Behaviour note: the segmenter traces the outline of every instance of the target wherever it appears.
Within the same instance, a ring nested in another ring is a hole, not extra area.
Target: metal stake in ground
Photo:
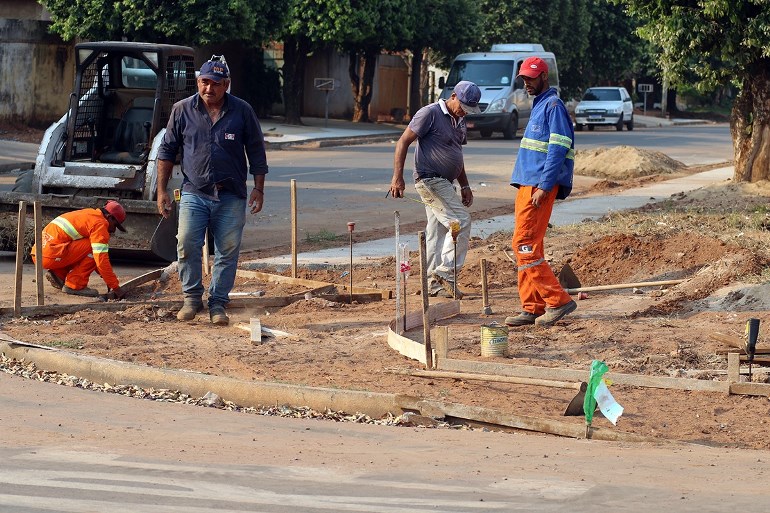
[[[489,303],[488,295],[486,259],[482,258],[480,264],[481,271],[482,293],[483,304],[482,313],[484,315],[490,315],[493,313]]]
[[[396,284],[396,303],[395,308],[396,332],[403,335],[404,327],[399,325],[400,323],[400,309],[401,293],[400,286],[401,276],[400,269],[399,248],[400,226],[400,215],[399,211],[394,211],[395,221],[395,262]]]
[[[399,260],[399,272],[402,277],[403,295],[403,302],[404,306],[403,311],[403,319],[402,332],[406,330],[407,304],[406,298],[407,280],[411,267],[409,261],[409,252],[407,243],[399,244],[398,262]]]
[[[350,283],[349,292],[350,296],[349,303],[352,304],[353,300],[353,233],[355,225],[355,222],[348,222],[347,226],[349,234],[350,254],[349,279],[349,285]]]
[[[460,229],[460,221],[455,219],[451,219],[449,225],[450,223],[450,230],[453,241],[454,247],[453,279],[453,299],[457,299],[457,256],[456,252],[457,248],[457,239]]]

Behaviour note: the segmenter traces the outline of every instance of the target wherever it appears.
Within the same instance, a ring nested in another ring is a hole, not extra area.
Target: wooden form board
[[[407,357],[415,360],[425,365],[427,361],[426,355],[425,346],[421,343],[399,334],[395,331],[397,322],[394,318],[389,324],[388,337],[388,345],[401,354]],[[428,318],[431,323],[437,320],[443,319],[457,315],[460,311],[460,301],[449,301],[428,306]],[[407,313],[407,330],[422,326],[423,322],[423,311],[415,311]]]
[[[183,304],[183,300],[161,301],[121,301],[99,302],[88,302],[76,304],[37,306],[22,307],[19,315],[27,317],[68,314],[87,309],[102,311],[121,311],[131,307],[141,305],[172,309],[180,309]],[[232,298],[227,308],[268,307],[282,307],[304,299],[304,296],[280,296],[278,297],[252,297]],[[382,296],[378,293],[373,294],[353,294],[353,301],[360,303],[382,301]],[[346,294],[338,294],[336,295],[319,295],[315,297],[335,302],[348,302],[350,296]],[[0,308],[0,316],[7,315],[14,315],[14,308]]]
[[[460,301],[453,300],[432,305],[429,306],[428,312],[429,322],[434,322],[437,320],[448,318],[460,313]],[[420,309],[419,311],[408,312],[406,317],[405,330],[406,331],[423,326],[423,313]],[[396,320],[392,320],[389,325],[391,330],[395,330]]]
[[[643,442],[660,442],[661,440],[629,433],[622,432],[611,429],[590,428],[587,438],[585,423],[576,418],[574,422],[537,417],[515,415],[488,408],[436,401],[418,400],[408,396],[397,396],[396,400],[403,409],[413,409],[419,411],[424,415],[436,417],[442,416],[450,423],[453,419],[466,420],[478,423],[530,431],[534,431],[576,438],[585,438],[610,441]]]
[[[277,283],[290,284],[307,287],[311,289],[333,286],[338,287],[343,290],[347,290],[348,286],[332,284],[327,282],[290,277],[255,271],[238,269],[235,274],[240,277],[257,279],[273,283]],[[354,287],[352,291],[354,295],[357,294],[380,294],[383,299],[390,299],[393,291],[373,288],[359,287]]]
[[[449,359],[439,360],[437,367],[440,370],[481,373],[531,378],[570,381],[587,381],[589,377],[589,370],[582,370],[526,366],[475,361]],[[655,388],[726,393],[730,393],[730,383],[704,380],[658,376],[637,375],[609,372],[604,376],[616,384]],[[770,383],[767,388],[770,392]]]

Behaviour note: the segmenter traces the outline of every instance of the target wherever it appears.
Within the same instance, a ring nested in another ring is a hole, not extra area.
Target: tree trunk
[[[287,36],[284,41],[283,89],[284,111],[284,123],[292,125],[302,125],[301,117],[304,92],[304,73],[307,56],[310,45],[309,41],[303,36]]]
[[[410,119],[422,106],[422,99],[421,90],[422,78],[423,49],[419,47],[413,49],[413,53],[411,61],[411,70],[410,93],[409,98],[410,102],[409,107],[409,113]]]
[[[378,50],[370,49],[364,50],[354,50],[350,52],[349,70],[349,74],[354,100],[354,105],[353,122],[369,122],[369,107],[372,96],[373,81],[376,69]]]
[[[770,59],[761,59],[748,71],[741,91],[733,105],[731,119],[731,131],[734,147],[734,182],[755,182],[765,179],[770,179]]]

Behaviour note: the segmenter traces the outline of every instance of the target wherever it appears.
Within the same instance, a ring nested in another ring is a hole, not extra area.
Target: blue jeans
[[[203,293],[202,274],[202,252],[206,230],[210,230],[215,250],[212,274],[209,290],[208,307],[223,306],[229,302],[229,294],[234,284],[245,219],[246,199],[227,193],[221,194],[218,201],[183,192],[180,204],[177,239],[178,265],[180,279],[185,300],[201,301]]]

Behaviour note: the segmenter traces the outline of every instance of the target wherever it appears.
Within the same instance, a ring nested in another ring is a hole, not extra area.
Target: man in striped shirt
[[[103,208],[84,209],[65,213],[56,218],[42,230],[42,268],[47,269],[46,278],[52,286],[67,294],[92,297],[100,295],[97,290],[87,287],[91,274],[96,270],[105,282],[113,297],[119,299],[125,295],[111,266],[108,253],[111,234],[117,229],[126,232],[122,224],[127,216],[123,207],[116,201],[109,200]],[[35,249],[33,245],[32,257],[35,261]]]

